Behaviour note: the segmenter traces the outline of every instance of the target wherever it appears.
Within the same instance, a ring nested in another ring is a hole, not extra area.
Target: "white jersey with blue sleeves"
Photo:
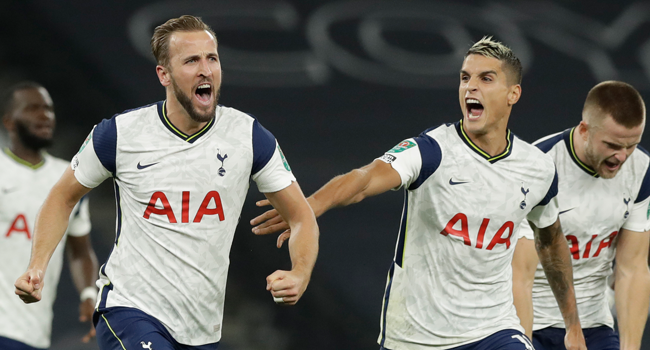
[[[547,227],[555,222],[558,214],[556,201],[557,179],[552,160],[536,148],[520,140],[508,131],[507,147],[503,153],[491,157],[468,139],[460,122],[444,125],[402,142],[378,159],[388,163],[400,174],[406,197],[394,261],[389,272],[383,307],[379,343],[386,348],[405,350],[446,349],[474,342],[507,328],[523,331],[513,305],[511,263],[520,222],[527,218],[540,227]]]
[[[110,176],[114,179],[117,208],[115,245],[107,261],[100,270],[98,309],[120,306],[136,308],[158,319],[180,344],[201,345],[219,341],[221,336],[223,305],[231,244],[251,178],[256,182],[259,190],[264,193],[280,191],[290,185],[295,179],[274,137],[251,116],[231,108],[218,106],[215,118],[194,135],[185,135],[168,121],[164,101],[116,116],[97,125],[72,163],[76,178],[83,186],[94,187]]]
[[[633,152],[613,179],[601,179],[596,172],[577,158],[573,142],[574,128],[545,137],[534,144],[554,159],[558,171],[559,185],[558,201],[560,208],[560,222],[572,253],[574,287],[581,324],[585,329],[605,325],[613,328],[614,322],[610,311],[605,293],[607,286],[607,277],[612,274],[612,262],[615,256],[615,240],[621,228],[633,231],[642,232],[650,230],[649,208],[650,198],[650,158],[645,150],[638,146]],[[537,267],[533,288],[534,330],[550,327],[565,328],[564,322],[541,265]],[[529,239],[534,239],[531,227],[524,222],[520,231],[520,235]]]
[[[25,305],[14,293],[14,282],[25,270],[30,261],[33,234],[37,213],[51,189],[69,165],[68,161],[61,160],[45,153],[43,162],[34,166],[17,157],[6,148],[4,152],[0,151],[0,216],[0,336],[12,339],[37,348],[49,348],[53,316],[52,309],[63,264],[64,249],[67,236],[79,237],[89,234],[91,227],[88,210],[88,201],[86,196],[76,205],[71,214],[67,231],[51,257],[44,283],[41,302]]]

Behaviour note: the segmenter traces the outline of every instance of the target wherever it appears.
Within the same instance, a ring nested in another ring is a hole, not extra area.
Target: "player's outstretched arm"
[[[648,254],[648,249],[650,242],[650,232],[638,232],[622,229],[619,235],[616,252],[615,295],[618,323],[621,345],[621,350],[640,349],[642,337],[648,315],[648,310],[650,295],[650,271],[647,264]]]
[[[276,302],[292,305],[297,303],[307,287],[318,252],[318,242],[319,230],[314,215],[297,183],[294,182],[288,187],[280,191],[266,194],[269,201],[286,220],[292,232],[288,245],[292,263],[292,271],[286,271],[278,270],[267,277],[267,288],[272,294]]]
[[[370,164],[343,175],[336,176],[320,189],[307,199],[317,218],[332,208],[336,207],[345,206],[362,201],[365,198],[386,192],[401,185],[401,178],[399,174],[391,165],[379,160],[375,160]],[[254,227],[252,231],[256,234],[269,234],[290,228],[276,210],[270,210],[250,221]],[[283,240],[289,237],[289,232],[285,232],[278,238],[278,248]],[[269,201],[261,201],[256,204],[262,206],[268,205]]]
[[[15,293],[26,303],[38,302],[41,298],[44,276],[50,259],[66,230],[70,213],[76,204],[90,189],[83,186],[77,181],[71,168],[67,168],[63,175],[51,190],[37,215],[33,238],[31,256],[27,271],[15,281]]]
[[[518,240],[515,250],[512,263],[513,277],[513,297],[518,316],[527,336],[532,340],[533,314],[532,291],[535,273],[537,266],[539,260],[537,254],[534,241],[526,238],[522,238]]]
[[[90,331],[81,339],[85,343],[89,342],[95,335],[95,330],[92,321],[97,292],[95,285],[97,278],[98,265],[96,255],[92,247],[90,239],[90,235],[86,235],[78,237],[69,236],[66,243],[66,247],[72,279],[81,297],[79,309],[79,318],[80,322],[90,322]]]
[[[531,226],[535,232],[535,242],[538,255],[550,286],[558,303],[561,312],[566,326],[565,346],[567,350],[586,350],[585,340],[582,331],[579,319],[573,283],[572,265],[569,248],[564,235],[562,232],[559,218],[555,223],[545,228],[536,228],[531,222]]]

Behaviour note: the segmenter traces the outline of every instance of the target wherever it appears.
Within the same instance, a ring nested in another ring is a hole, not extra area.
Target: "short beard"
[[[15,121],[17,135],[19,139],[23,146],[31,150],[35,151],[39,151],[44,148],[51,146],[53,142],[52,138],[43,138],[33,134],[29,130],[28,126],[23,122],[19,120]]]
[[[220,93],[220,90],[216,90],[214,103],[211,109],[205,114],[200,114],[200,112],[196,110],[192,104],[190,97],[183,93],[183,92],[178,86],[173,78],[171,80],[172,84],[172,88],[175,96],[181,105],[185,110],[192,120],[199,123],[207,122],[215,117],[216,109]]]

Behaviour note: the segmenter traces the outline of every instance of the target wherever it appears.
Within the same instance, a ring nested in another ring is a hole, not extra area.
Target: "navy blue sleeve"
[[[643,201],[649,197],[650,195],[650,166],[646,169],[646,173],[642,182],[639,192],[635,201],[635,203],[638,203]],[[637,145],[637,149],[641,151],[650,157],[650,153],[642,147]]]
[[[93,132],[93,146],[96,154],[103,166],[114,175],[116,171],[116,150],[117,134],[115,117],[109,119],[105,119],[96,126]]]
[[[440,164],[442,155],[440,147],[436,140],[424,133],[419,136],[414,138],[418,146],[422,160],[422,166],[417,179],[409,186],[408,190],[415,190],[436,171]]]
[[[555,171],[554,178],[550,187],[546,195],[536,206],[543,206],[548,204],[558,193],[558,175],[556,169]]]
[[[253,150],[253,162],[251,174],[253,175],[260,171],[270,160],[275,152],[276,142],[275,137],[256,120],[255,120],[253,124],[252,136]]]
[[[566,131],[540,142],[534,142],[536,143],[532,144],[545,153],[547,153],[559,142],[563,140],[567,131]],[[570,132],[569,128],[568,132]]]

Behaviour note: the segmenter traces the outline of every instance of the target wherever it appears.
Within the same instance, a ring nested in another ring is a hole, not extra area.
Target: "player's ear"
[[[578,134],[581,139],[586,142],[588,137],[588,125],[586,121],[584,120],[582,120],[578,126],[577,128]]]
[[[520,97],[522,92],[521,85],[517,84],[516,84],[509,86],[509,90],[507,98],[508,100],[508,105],[511,106],[517,103]]]
[[[2,122],[5,129],[5,130],[10,131],[12,131],[14,127],[14,123],[12,118],[9,115],[9,113],[6,113],[2,118]]]
[[[156,68],[156,72],[158,76],[160,82],[162,86],[166,87],[170,85],[171,85],[171,79],[169,70],[165,67],[161,65],[157,65]]]

